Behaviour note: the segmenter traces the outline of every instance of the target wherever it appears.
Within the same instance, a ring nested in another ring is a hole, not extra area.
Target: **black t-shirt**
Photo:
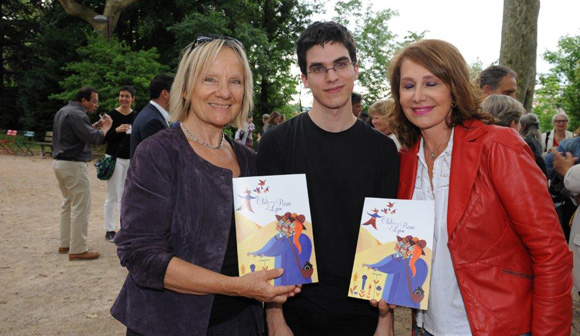
[[[132,126],[136,113],[133,111],[125,116],[115,109],[107,113],[112,119],[112,124],[111,129],[106,133],[105,140],[107,143],[106,154],[124,159],[130,159],[130,134],[124,133],[118,133],[114,130],[122,124],[131,124]]]
[[[319,283],[303,286],[301,293],[286,303],[304,309],[340,313],[377,316],[377,310],[366,301],[349,298],[347,294],[357,243],[364,198],[369,197],[395,198],[398,184],[399,162],[396,146],[392,140],[359,120],[347,130],[337,133],[328,132],[315,125],[306,112],[280,125],[275,129],[264,134],[258,153],[258,175],[291,174],[306,173],[318,269]]]

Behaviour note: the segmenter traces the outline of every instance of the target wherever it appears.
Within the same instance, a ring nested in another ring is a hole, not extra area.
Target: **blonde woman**
[[[128,174],[124,199],[122,227],[115,240],[121,262],[130,272],[111,311],[114,317],[127,326],[127,335],[263,335],[264,325],[262,305],[259,301],[282,302],[301,290],[295,286],[271,286],[268,281],[281,275],[284,271],[277,269],[255,272],[239,277],[238,272],[233,208],[232,177],[247,176],[255,173],[255,155],[249,148],[226,137],[222,130],[229,124],[240,128],[252,107],[252,75],[244,49],[239,41],[227,37],[201,36],[185,49],[171,90],[170,111],[172,119],[179,122],[179,126],[159,132],[143,141],[137,149]]]
[[[374,128],[378,131],[390,137],[394,141],[398,151],[400,148],[400,144],[395,135],[393,134],[388,122],[388,115],[391,110],[393,106],[393,99],[386,99],[384,100],[380,100],[376,102],[369,107],[369,115]]]

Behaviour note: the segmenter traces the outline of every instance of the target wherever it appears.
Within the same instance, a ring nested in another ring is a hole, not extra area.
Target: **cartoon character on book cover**
[[[431,247],[433,236],[434,206],[432,201],[419,201],[367,198],[365,201],[355,259],[348,296],[369,300],[374,299],[378,300],[383,299],[389,303],[414,308],[427,309],[431,259]]]
[[[238,263],[240,275],[258,270],[278,268],[284,268],[284,274],[273,281],[273,285],[309,284],[318,281],[311,221],[306,184],[305,175],[285,175],[254,177],[234,178],[234,188],[236,231],[238,247]]]

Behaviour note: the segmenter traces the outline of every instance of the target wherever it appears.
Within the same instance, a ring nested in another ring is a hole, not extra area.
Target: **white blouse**
[[[418,165],[414,191],[412,200],[434,200],[435,206],[435,219],[433,243],[433,258],[431,268],[431,273],[428,308],[427,310],[419,310],[416,315],[417,325],[434,335],[462,336],[471,334],[464,304],[456,278],[448,246],[447,216],[449,193],[450,170],[453,144],[453,135],[453,130],[448,144],[444,151],[436,158],[433,168],[433,191],[431,187],[427,166],[424,154],[424,140],[421,139],[418,155]]]

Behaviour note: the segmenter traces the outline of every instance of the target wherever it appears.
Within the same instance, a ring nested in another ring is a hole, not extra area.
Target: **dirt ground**
[[[50,158],[26,157],[0,154],[0,226],[3,230],[0,241],[0,335],[125,335],[125,327],[111,317],[109,311],[121,287],[127,272],[119,264],[114,244],[104,240],[103,223],[103,208],[106,183],[96,179],[95,168],[90,164],[90,170],[93,181],[93,201],[89,227],[89,248],[99,251],[102,255],[98,260],[69,262],[66,254],[62,255],[57,253],[59,242],[59,210],[61,195],[52,168]],[[409,309],[398,309],[396,313],[396,335],[408,335]],[[574,310],[573,335],[580,335],[580,311],[578,295],[574,295]]]

